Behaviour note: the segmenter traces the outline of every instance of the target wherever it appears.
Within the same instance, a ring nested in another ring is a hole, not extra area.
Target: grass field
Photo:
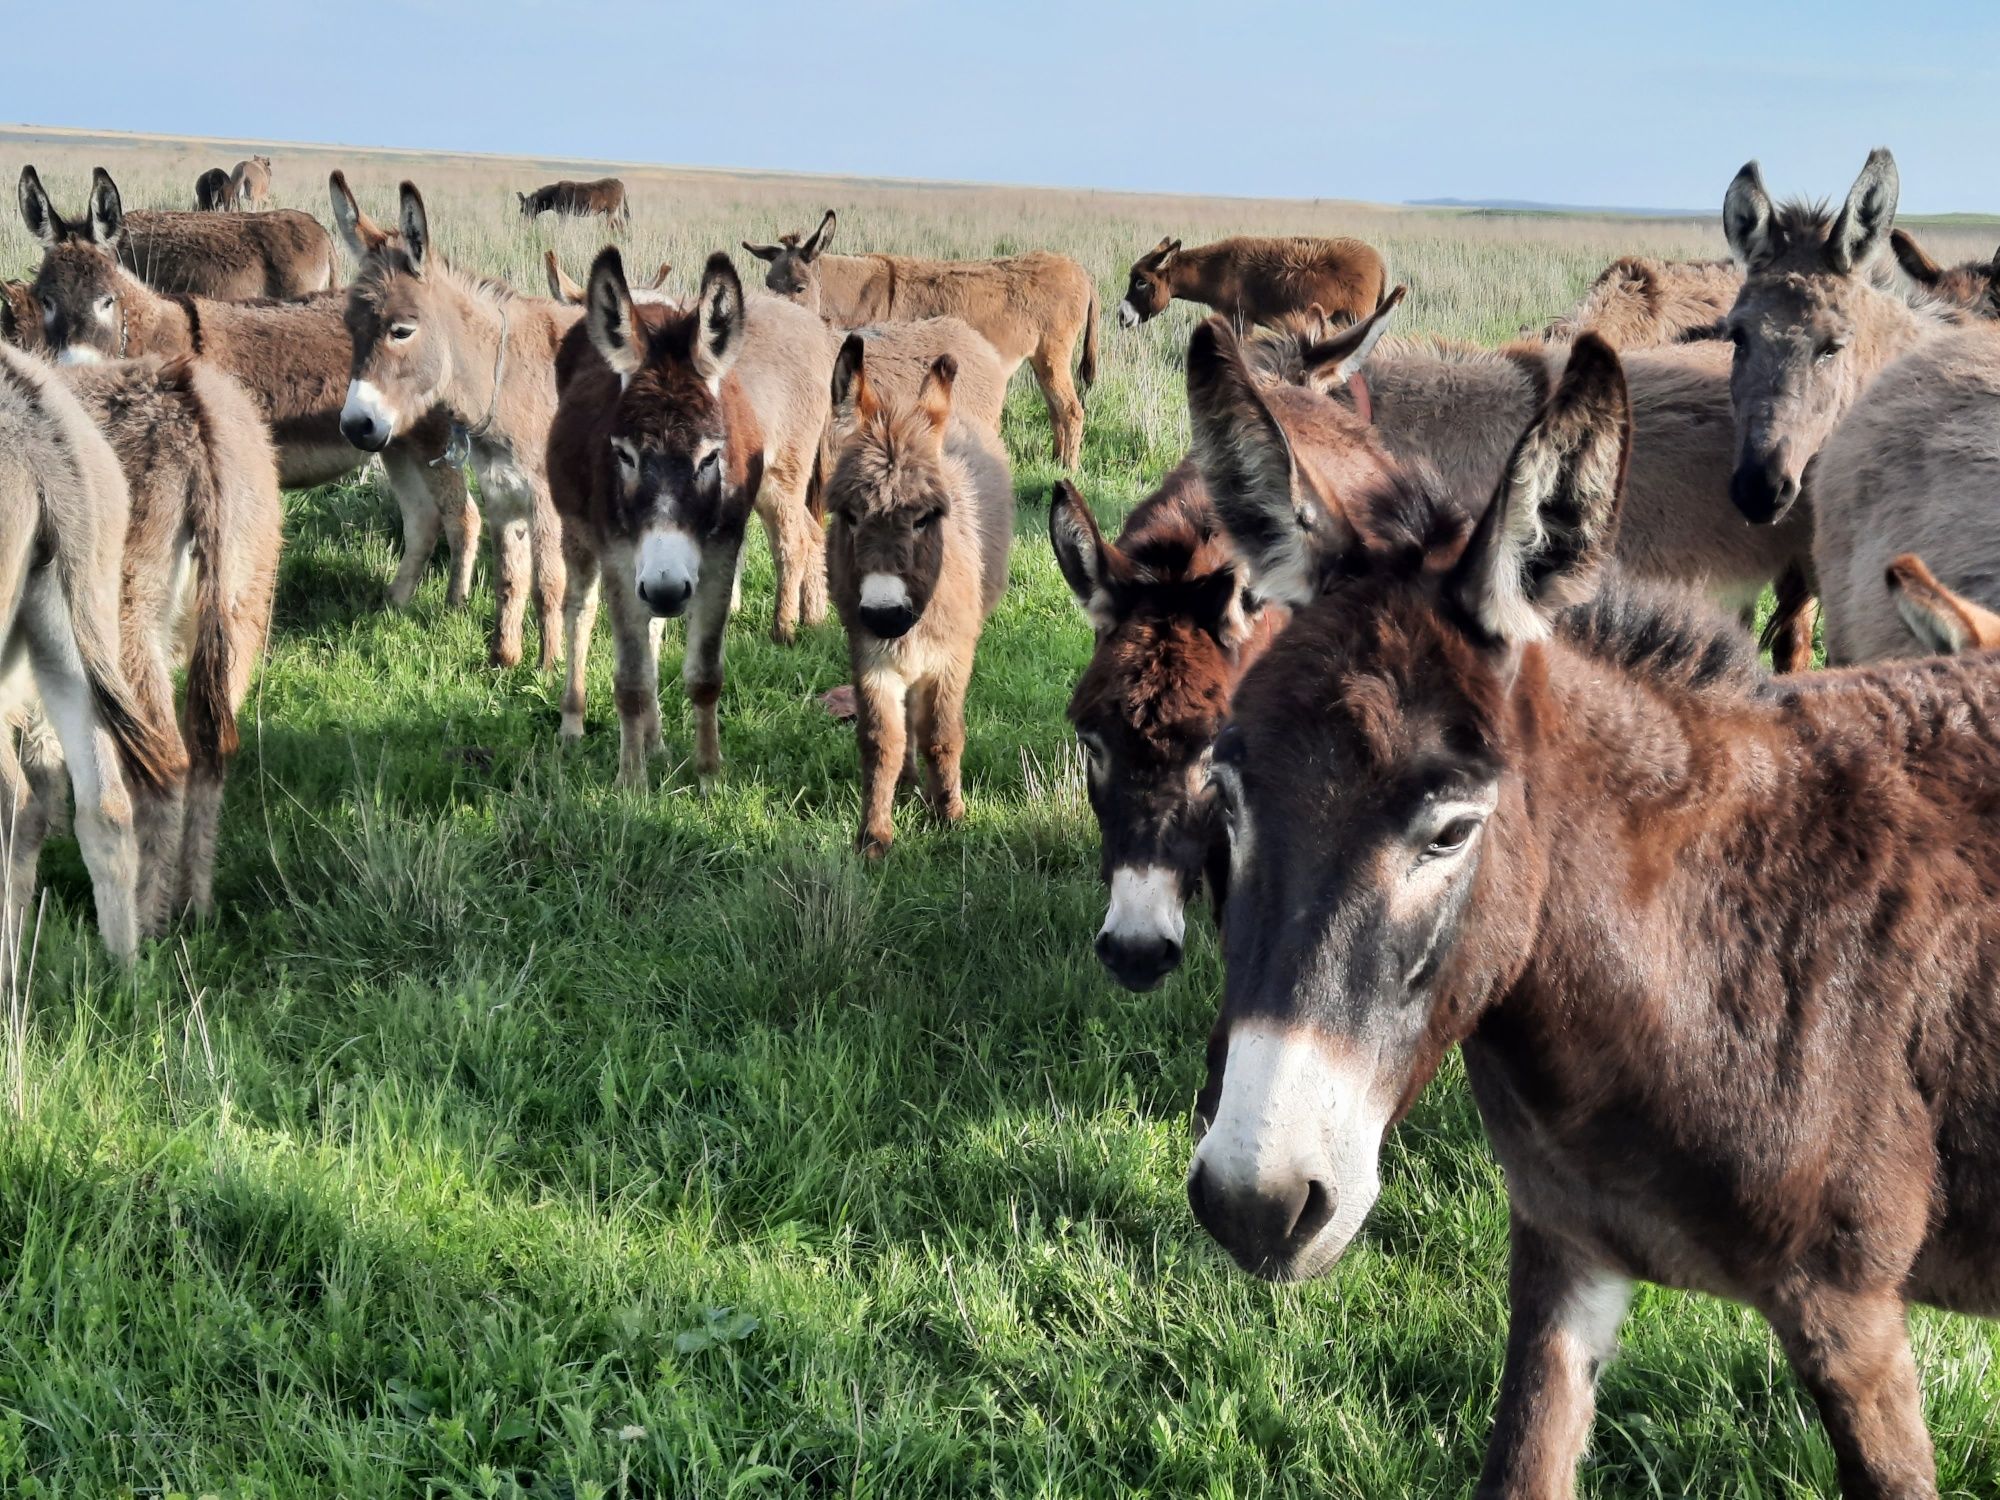
[[[1503,1194],[1457,1068],[1449,1067],[1386,1149],[1382,1203],[1335,1276],[1275,1289],[1231,1271],[1185,1209],[1186,1122],[1221,976],[1205,921],[1177,978],[1149,997],[1112,988],[1088,949],[1102,910],[1094,835],[1062,709],[1090,642],[1045,542],[1048,423],[1024,375],[1006,417],[1021,513],[1009,595],[985,636],[971,698],[967,823],[937,833],[906,807],[892,858],[867,870],[849,849],[859,809],[854,739],[813,703],[845,674],[837,624],[771,645],[769,557],[755,541],[722,704],[726,779],[704,800],[676,762],[647,797],[617,794],[606,632],[599,631],[586,743],[559,756],[555,683],[482,666],[491,594],[449,611],[436,570],[407,614],[384,613],[394,508],[366,482],[294,496],[274,636],[228,796],[215,923],[154,947],[128,976],[106,965],[73,843],[55,844],[0,1038],[0,1495],[61,1496],[1410,1496],[1464,1493],[1478,1471],[1505,1323]],[[1716,253],[1714,225],[1455,216],[1380,209],[634,172],[633,262],[670,257],[685,288],[708,250],[805,224],[834,202],[845,246],[977,254],[1046,244],[1080,256],[1114,304],[1130,257],[1166,232],[1333,228],[1375,239],[1413,289],[1408,327],[1490,340],[1557,313],[1616,252]],[[1809,1403],[1754,1315],[1722,1304],[1645,1291],[1608,1375],[1582,1490],[1591,1496],[1819,1496],[1833,1469]],[[341,161],[379,214],[406,173],[425,185],[442,250],[536,290],[544,242],[580,273],[597,241],[589,226],[521,226],[511,197],[540,167],[277,151],[277,198],[321,212],[325,166]],[[1081,479],[1108,524],[1184,451],[1180,356],[1193,315],[1181,309],[1134,334],[1107,327]],[[1916,1343],[1945,1493],[2000,1496],[2000,1337],[1971,1321],[1920,1315]],[[198,168],[241,153],[0,138],[69,207],[101,155],[136,205],[182,203]],[[669,641],[669,761],[688,750]],[[0,275],[33,264],[22,230],[0,229]],[[1942,256],[1991,250],[1982,229],[1936,237]]]

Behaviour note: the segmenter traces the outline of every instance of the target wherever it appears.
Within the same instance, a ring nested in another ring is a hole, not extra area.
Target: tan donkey
[[[115,236],[93,218],[72,223],[55,214],[32,164],[22,169],[17,194],[29,230],[46,245],[76,239],[106,244],[133,275],[160,292],[232,300],[299,297],[333,288],[339,279],[332,241],[325,228],[309,215],[292,209],[254,215],[156,210],[122,211]],[[118,196],[109,174],[101,166],[93,172],[91,203]]]
[[[1274,326],[1314,305],[1338,325],[1355,322],[1373,312],[1390,285],[1385,259],[1372,246],[1353,238],[1239,236],[1188,249],[1176,238],[1165,238],[1130,267],[1127,292],[1116,312],[1121,325],[1132,329],[1165,311],[1173,299],[1205,305],[1240,327]]]
[[[747,252],[769,263],[766,288],[816,311],[840,329],[949,316],[961,319],[989,341],[1008,379],[1027,360],[1049,409],[1057,462],[1073,469],[1081,453],[1083,408],[1076,385],[1087,391],[1097,376],[1098,299],[1095,286],[1085,269],[1071,258],[1045,251],[989,260],[948,261],[876,254],[851,256],[826,254],[838,220],[830,209],[812,235],[785,234],[777,244],[743,244]],[[1073,383],[1069,367],[1080,337],[1083,350]]]
[[[836,364],[833,389],[840,439],[828,493],[831,518],[828,565],[832,598],[846,628],[857,701],[863,811],[857,847],[871,859],[884,855],[894,840],[893,805],[897,781],[922,750],[927,804],[941,822],[956,823],[964,812],[960,770],[965,737],[964,709],[978,638],[1005,588],[1015,506],[1005,452],[988,432],[953,418],[954,361],[939,356],[911,400],[879,397],[867,371],[873,356],[865,339],[850,334]]]
[[[1666,261],[1645,257],[1620,257],[1602,271],[1574,308],[1541,330],[1543,339],[1567,342],[1593,331],[1617,348],[1627,351],[1725,337],[1725,321],[1743,283],[1743,272],[1730,261]]]
[[[268,156],[257,154],[237,163],[229,175],[228,205],[241,212],[263,210],[269,202],[272,178],[272,161]]]

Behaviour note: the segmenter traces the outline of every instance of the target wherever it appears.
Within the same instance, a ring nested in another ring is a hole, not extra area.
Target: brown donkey
[[[529,193],[517,193],[521,218],[532,220],[546,211],[570,217],[589,217],[597,214],[620,226],[630,228],[630,211],[626,188],[619,178],[605,178],[592,181],[561,180],[538,188]]]
[[[1900,617],[1923,645],[1936,654],[1949,655],[2000,648],[2000,615],[1944,587],[1915,554],[1904,554],[1890,561],[1884,578]]]
[[[836,227],[836,214],[829,209],[812,235],[785,234],[777,244],[742,243],[747,252],[769,263],[766,288],[822,315],[837,329],[941,317],[961,318],[990,343],[1008,379],[1026,359],[1044,397],[1052,424],[1056,460],[1064,467],[1075,468],[1081,449],[1084,415],[1076,384],[1087,391],[1096,378],[1098,303],[1095,285],[1083,267],[1067,256],[1041,251],[991,260],[946,261],[877,254],[850,256],[825,254]],[[1083,348],[1074,384],[1069,369],[1080,336]]]
[[[1224,327],[1206,326],[1189,355],[1196,452],[1255,578],[1301,610],[1240,688],[1213,762],[1232,850],[1225,997],[1210,1046],[1187,1190],[1194,1213],[1244,1267],[1275,1281],[1318,1276],[1338,1261],[1377,1197],[1380,1144],[1456,1043],[1510,1196],[1510,1329],[1481,1497],[1571,1495],[1595,1393],[1635,1279],[1734,1298],[1765,1315],[1822,1415],[1848,1497],[1934,1497],[1934,1466],[1906,1324],[1909,1303],[2000,1314],[1992,1248],[2000,1234],[2000,1061],[1989,1041],[2000,1021],[1987,956],[2000,934],[1989,873],[2000,866],[2000,822],[1988,790],[2000,773],[2000,661],[1979,657],[1781,682],[1683,599],[1628,587],[1608,566],[1630,416],[1615,356],[1586,336],[1475,527],[1406,474],[1365,497],[1365,527],[1304,526],[1326,500],[1286,426],[1259,400]]]
[[[329,178],[334,218],[360,268],[347,293],[345,319],[352,346],[350,379],[340,417],[340,432],[358,449],[377,453],[424,421],[443,416],[473,470],[493,537],[496,614],[489,659],[509,668],[522,660],[524,615],[532,586],[540,630],[539,667],[546,671],[560,656],[559,622],[566,593],[560,523],[548,487],[546,445],[557,402],[555,351],[581,315],[567,305],[522,296],[498,281],[461,272],[434,253],[424,200],[411,182],[400,185],[400,232],[392,235],[363,214],[339,172]]]
[[[1665,261],[1643,257],[1621,257],[1601,272],[1574,308],[1542,329],[1541,338],[1570,342],[1585,332],[1594,332],[1622,351],[1725,337],[1725,322],[1743,284],[1743,273],[1731,260]]]
[[[724,635],[747,522],[754,510],[764,518],[777,559],[781,640],[801,614],[824,613],[823,533],[805,508],[805,488],[826,420],[831,361],[820,323],[802,310],[768,298],[747,306],[734,268],[725,254],[710,257],[697,299],[688,308],[634,302],[616,249],[605,248],[591,270],[584,321],[566,339],[557,364],[561,397],[549,438],[548,465],[571,583],[564,609],[570,669],[562,707],[562,738],[573,741],[584,731],[586,653],[602,587],[609,596],[616,647],[615,692],[621,727],[620,784],[637,790],[647,784],[647,759],[661,747],[657,637],[665,617],[688,616],[682,680],[695,711],[694,768],[705,777],[721,768],[717,704],[721,690]]]
[[[1058,565],[1096,634],[1094,652],[1069,701],[1068,714],[1084,753],[1088,797],[1100,828],[1101,874],[1111,894],[1094,951],[1116,982],[1135,991],[1153,990],[1180,964],[1187,908],[1206,879],[1219,916],[1226,896],[1226,866],[1220,861],[1207,782],[1208,758],[1238,680],[1288,618],[1288,611],[1245,595],[1234,561],[1234,550],[1192,459],[1187,459],[1129,514],[1116,539],[1106,539],[1077,487],[1061,480],[1052,496],[1049,529]]]
[[[134,275],[158,292],[234,300],[301,297],[329,289],[339,282],[333,246],[326,229],[310,216],[292,209],[254,215],[135,210],[128,215],[121,210],[116,230],[92,217],[71,223],[55,213],[32,165],[22,169],[18,190],[20,206],[28,228],[46,247],[65,242],[92,242],[106,247]],[[91,204],[119,197],[109,174],[99,167],[93,173]]]
[[[267,156],[259,154],[238,162],[229,174],[228,204],[236,210],[245,212],[264,209],[269,201],[272,177],[272,160]]]
[[[187,762],[171,720],[149,711],[125,678],[120,659],[120,574],[130,502],[116,455],[93,419],[55,372],[34,358],[0,346],[0,812],[0,869],[9,924],[31,904],[36,860],[50,809],[35,798],[14,747],[15,731],[39,720],[58,742],[74,790],[76,832],[94,890],[99,931],[107,949],[123,960],[135,955],[139,935],[139,849],[134,827],[134,800],[176,784]],[[30,732],[31,753],[46,737]]]
[[[219,212],[233,207],[230,186],[230,173],[225,169],[214,167],[203,172],[196,180],[192,207],[194,212]]]
[[[1907,232],[1899,228],[1891,230],[1891,248],[1899,266],[1917,287],[1944,302],[1986,319],[2000,318],[2000,251],[1989,261],[1971,261],[1949,268],[1939,266]]]
[[[1237,326],[1274,326],[1316,304],[1327,318],[1342,325],[1362,319],[1376,308],[1390,285],[1384,258],[1371,246],[1355,238],[1250,237],[1246,235],[1184,250],[1180,239],[1166,238],[1131,265],[1127,292],[1116,312],[1122,326],[1134,328],[1165,311],[1172,299],[1187,300],[1207,306]]]
[[[115,186],[106,178],[93,189],[87,233],[49,244],[32,288],[43,346],[63,364],[123,358],[198,356],[237,379],[258,402],[279,451],[281,483],[290,490],[330,484],[360,467],[365,458],[340,434],[340,419],[352,362],[352,343],[343,320],[345,294],[327,293],[297,302],[230,302],[158,293],[121,268],[111,251],[122,231],[123,215]],[[397,608],[408,604],[443,529],[451,552],[449,601],[463,604],[469,590],[480,524],[459,468],[445,462],[450,422],[441,412],[425,417],[382,453],[383,469],[403,517],[403,557],[388,597]],[[29,221],[54,218],[43,199]]]
[[[893,805],[897,781],[920,748],[924,760],[926,801],[939,821],[955,824],[965,812],[959,772],[965,739],[964,709],[979,635],[1005,590],[1014,508],[1009,464],[996,437],[976,425],[953,420],[954,361],[949,354],[936,358],[911,401],[879,394],[869,377],[870,346],[860,335],[848,335],[833,372],[832,396],[840,433],[835,464],[827,489],[831,522],[827,561],[831,597],[847,631],[862,772],[862,822],[857,847],[871,859],[884,855],[894,840]]]

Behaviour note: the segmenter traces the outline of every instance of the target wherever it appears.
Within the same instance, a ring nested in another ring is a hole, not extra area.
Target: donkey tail
[[[1099,297],[1094,280],[1091,285],[1084,333],[1083,350],[1078,369],[1078,380],[1082,388],[1087,392],[1096,380],[1098,369]]]
[[[238,731],[230,694],[232,645],[222,563],[226,543],[222,481],[216,470],[222,454],[214,416],[193,365],[176,361],[166,372],[180,377],[201,438],[199,461],[191,466],[186,503],[194,570],[194,639],[186,674],[186,714],[188,751],[194,769],[206,778],[218,780],[227,761],[238,750]]]

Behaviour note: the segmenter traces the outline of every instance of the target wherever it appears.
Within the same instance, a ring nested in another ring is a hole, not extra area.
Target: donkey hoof
[[[567,745],[580,742],[584,734],[584,725],[582,715],[565,713],[562,718],[558,736],[560,743]]]
[[[863,858],[871,862],[878,862],[886,856],[893,842],[893,834],[873,834],[864,830],[857,838],[857,849]]]

